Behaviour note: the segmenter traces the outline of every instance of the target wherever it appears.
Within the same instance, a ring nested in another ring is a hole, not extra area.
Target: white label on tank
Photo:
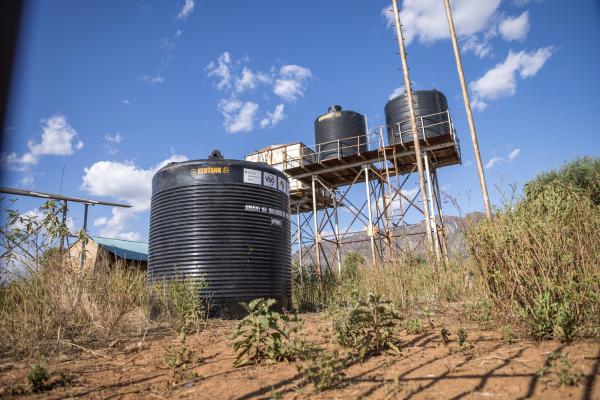
[[[278,177],[278,189],[283,192],[286,193],[287,193],[287,183],[284,178]]]
[[[257,170],[249,169],[244,168],[244,183],[248,183],[261,185],[262,183],[261,171]]]
[[[263,185],[276,189],[277,187],[277,179],[276,175],[270,173],[264,172],[263,177]]]

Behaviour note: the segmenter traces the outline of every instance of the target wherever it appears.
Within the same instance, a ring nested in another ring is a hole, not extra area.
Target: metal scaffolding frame
[[[394,134],[393,144],[386,144],[384,140],[385,127],[380,127],[364,136],[332,142],[338,149],[332,153],[331,146],[294,144],[294,155],[287,154],[288,145],[270,146],[267,151],[284,153],[270,164],[286,173],[296,184],[290,193],[292,220],[292,246],[301,269],[311,269],[316,273],[340,271],[344,247],[350,244],[358,244],[357,251],[369,246],[369,262],[373,268],[400,253],[411,253],[421,245],[435,263],[446,262],[447,250],[443,210],[437,172],[439,168],[460,163],[460,148],[450,113],[446,112],[419,117],[419,139],[426,204],[421,199],[421,185],[413,196],[407,196],[407,186],[418,172],[416,147],[413,141],[402,140],[407,131],[400,131]],[[409,224],[406,215],[413,210],[422,215],[430,215],[423,223]],[[427,136],[428,129],[443,126],[444,135]],[[340,227],[339,212],[348,212],[350,223]],[[320,147],[326,147],[330,157],[322,156]],[[429,233],[432,238],[431,248],[425,239]],[[432,119],[442,121],[428,124]]]

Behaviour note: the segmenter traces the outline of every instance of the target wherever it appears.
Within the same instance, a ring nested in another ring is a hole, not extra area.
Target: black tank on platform
[[[262,163],[225,159],[215,150],[209,159],[170,163],[159,170],[153,177],[150,223],[148,276],[150,281],[165,279],[196,279],[202,276],[208,285],[201,293],[214,306],[213,314],[229,317],[239,316],[241,312],[238,302],[262,297],[276,299],[280,308],[289,307],[291,295],[291,262],[289,184],[287,177],[281,172]]]
[[[448,115],[446,111],[448,110],[447,100],[443,93],[435,90],[412,91],[419,137],[423,136],[423,126],[425,126],[425,137],[429,138],[449,133]],[[404,93],[388,101],[384,108],[388,137],[388,143],[391,144],[412,142],[413,139],[409,108],[406,93]]]
[[[316,155],[317,161],[347,156],[367,151],[366,125],[364,116],[351,110],[342,111],[341,105],[334,105],[329,108],[327,113],[316,118],[314,126],[315,128],[315,142],[317,145],[316,151],[319,153]]]

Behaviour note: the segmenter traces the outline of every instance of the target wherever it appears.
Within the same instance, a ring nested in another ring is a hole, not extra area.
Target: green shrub
[[[395,336],[398,323],[400,319],[395,311],[391,302],[384,300],[381,296],[370,293],[367,300],[354,303],[351,309],[346,313],[342,313],[334,319],[334,330],[339,344],[354,350],[361,359],[372,354],[379,354],[384,351],[388,351],[397,354],[401,353]]]
[[[42,391],[46,389],[46,384],[50,376],[44,356],[40,357],[38,362],[31,365],[27,376],[29,384],[34,392]]]
[[[292,360],[303,357],[306,347],[302,341],[295,337],[296,329],[290,326],[290,321],[287,316],[271,310],[276,301],[272,299],[264,299],[260,298],[252,301],[248,304],[240,303],[248,313],[238,324],[234,336],[234,350],[238,353],[234,363],[234,367],[264,362],[276,362],[286,360]]]
[[[408,334],[415,335],[421,334],[422,333],[426,331],[426,329],[423,324],[421,320],[416,317],[410,317],[405,321],[404,326]]]
[[[574,190],[590,198],[593,204],[600,205],[600,158],[594,157],[582,157],[565,164],[560,170],[547,172],[539,175],[533,180],[527,183],[524,188],[526,199],[531,200],[540,195],[542,195],[547,188],[557,184],[571,187]]]

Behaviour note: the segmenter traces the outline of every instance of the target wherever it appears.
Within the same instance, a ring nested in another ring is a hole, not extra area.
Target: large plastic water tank
[[[443,93],[436,90],[421,90],[412,92],[415,112],[417,119],[417,126],[419,137],[423,138],[423,126],[425,137],[429,138],[449,133],[449,127],[447,110],[448,110],[447,100]],[[406,92],[388,101],[384,108],[388,137],[388,144],[405,143],[413,142],[412,127]]]
[[[318,161],[334,158],[339,158],[365,151],[367,150],[366,123],[363,115],[350,110],[344,110],[338,105],[334,105],[329,108],[327,113],[317,117],[314,124],[315,132],[315,142],[317,146],[316,150],[318,154],[315,155]]]
[[[223,159],[216,150],[210,159],[171,163],[158,170],[153,178],[150,222],[148,274],[151,282],[158,279],[196,279],[202,276],[208,285],[201,293],[214,307],[213,312],[227,316],[239,314],[238,302],[262,297],[276,299],[280,307],[288,307],[291,295],[291,262],[289,184],[287,177],[281,172],[263,163]]]

